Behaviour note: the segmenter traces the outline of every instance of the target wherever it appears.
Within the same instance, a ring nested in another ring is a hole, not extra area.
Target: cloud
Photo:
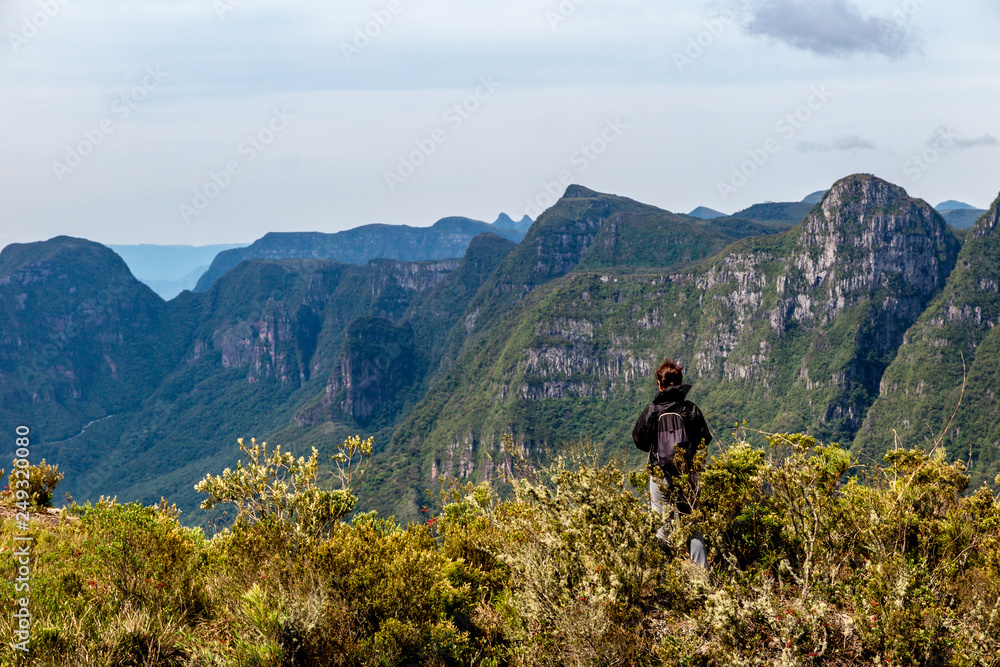
[[[870,150],[875,150],[876,146],[872,141],[862,138],[856,135],[845,136],[834,138],[833,143],[834,150],[851,150],[855,149]]]
[[[838,151],[861,150],[876,150],[876,145],[871,141],[856,135],[846,135],[844,136],[836,137],[829,143],[807,142],[801,142],[796,145],[797,152],[823,152]]]
[[[1000,140],[988,134],[981,137],[969,139],[964,139],[958,138],[954,139],[955,147],[959,149],[966,149],[981,146],[995,146],[1000,145]]]
[[[863,14],[853,0],[737,0],[738,13],[747,34],[777,40],[798,49],[810,51],[823,56],[846,57],[857,54],[872,54],[895,58],[901,57],[917,50],[917,41],[909,27],[910,17],[904,14],[880,16]]]
[[[941,151],[970,149],[983,146],[996,146],[1000,145],[1000,140],[993,136],[987,133],[980,137],[968,138],[964,138],[960,137],[954,128],[946,127],[940,127],[931,138],[925,142],[928,147]]]
[[[828,152],[832,150],[832,145],[814,142],[799,142],[796,146],[796,150],[799,152]]]

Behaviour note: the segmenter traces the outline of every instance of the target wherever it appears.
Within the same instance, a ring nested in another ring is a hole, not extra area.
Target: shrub
[[[707,538],[711,573],[692,564],[683,548],[665,556],[653,536],[662,519],[649,511],[648,474],[605,461],[585,445],[566,448],[552,463],[511,483],[512,495],[503,499],[489,484],[451,484],[440,516],[406,527],[372,512],[355,515],[350,524],[310,508],[320,491],[313,459],[295,459],[261,447],[240,476],[214,478],[212,489],[248,511],[229,528],[209,539],[180,525],[175,507],[101,502],[71,508],[72,519],[57,526],[31,525],[32,648],[29,656],[0,645],[0,665],[183,665],[187,666],[386,665],[484,665],[518,667],[541,665],[996,665],[1000,649],[1000,497],[986,486],[966,496],[966,470],[936,452],[896,449],[879,462],[848,470],[849,458],[841,448],[797,434],[772,436],[770,449],[758,452],[741,440],[723,449],[673,487],[694,505],[692,514],[674,517],[675,546],[696,529]],[[11,636],[16,583],[0,578],[0,634]],[[352,468],[338,489],[352,495],[364,443],[356,438],[339,462]],[[0,538],[0,569],[15,570],[15,557]],[[15,532],[14,523],[0,524],[3,539]]]
[[[4,499],[10,502],[27,502],[34,506],[47,508],[52,506],[53,493],[64,476],[64,472],[59,474],[58,465],[49,465],[44,458],[39,464],[20,468],[15,464],[8,480],[8,486],[4,493]],[[0,468],[0,480],[5,472]]]
[[[136,503],[123,504],[103,499],[95,505],[83,507],[82,523],[87,535],[83,546],[87,557],[84,565],[90,572],[92,586],[98,588],[109,587],[113,595],[111,602],[116,608],[159,609],[186,617],[198,617],[204,615],[208,606],[207,596],[197,570],[202,562],[199,551],[205,541],[200,529],[188,529],[178,523],[176,509],[162,504],[157,507],[146,507]]]
[[[254,438],[249,446],[238,440],[240,449],[248,458],[246,466],[239,460],[235,470],[225,469],[220,476],[208,475],[194,487],[209,496],[200,506],[207,510],[219,503],[232,503],[237,509],[236,522],[256,523],[269,518],[294,526],[297,531],[308,537],[321,537],[354,508],[357,500],[354,493],[364,474],[364,466],[371,454],[373,439],[365,441],[354,435],[338,445],[337,453],[332,459],[337,469],[332,473],[340,482],[341,488],[330,491],[319,489],[319,474],[318,449],[313,448],[309,458],[301,457],[297,459],[290,453],[281,451],[280,446],[269,452],[266,443],[257,444]]]
[[[506,590],[493,600],[506,641],[523,644],[530,655],[543,655],[559,664],[586,664],[637,660],[635,634],[641,623],[643,605],[652,599],[663,558],[652,537],[660,520],[648,510],[647,479],[642,474],[635,477],[638,493],[621,463],[613,461],[598,468],[596,454],[585,446],[541,469],[536,477],[514,481],[514,499],[494,503],[484,490],[474,490],[464,501],[444,506],[442,529],[447,545],[457,531],[465,531],[462,548],[467,552],[484,551],[507,568]],[[476,558],[489,567],[493,564],[477,553]]]

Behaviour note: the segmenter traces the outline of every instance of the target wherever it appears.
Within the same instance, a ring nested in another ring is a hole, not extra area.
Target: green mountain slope
[[[754,205],[738,212],[734,213],[732,217],[762,222],[783,223],[790,225],[794,225],[800,222],[822,198],[821,197],[815,201],[811,202],[806,201],[800,202],[768,202]],[[811,195],[808,199],[817,199]]]
[[[872,408],[855,442],[855,450],[871,456],[892,447],[895,433],[902,447],[932,447],[940,441],[950,460],[972,461],[973,488],[985,481],[991,481],[1000,471],[1000,403],[997,394],[1000,389],[1000,276],[1000,201],[999,197],[986,215],[982,216],[966,238],[955,269],[941,295],[935,299],[907,334],[896,359],[883,378],[881,395]],[[953,414],[954,421],[945,433]]]
[[[743,229],[743,233],[733,233],[727,225],[676,214],[620,196],[598,193],[579,185],[570,185],[561,199],[538,218],[519,245],[483,286],[470,305],[467,314],[468,334],[489,330],[499,317],[515,306],[536,288],[566,274],[579,266],[595,269],[683,265],[714,255],[730,243],[749,234],[766,232],[768,228]]]
[[[877,394],[882,372],[891,363],[902,337],[946,279],[955,262],[959,245],[939,215],[927,203],[909,198],[902,189],[870,176],[856,176],[841,180],[802,223],[781,235],[743,240],[711,260],[686,270],[591,269],[582,263],[558,276],[552,267],[567,267],[571,240],[608,234],[596,222],[607,223],[613,216],[591,216],[592,208],[573,201],[574,190],[551,211],[568,204],[578,211],[576,237],[565,232],[568,215],[558,227],[543,215],[525,240],[484,287],[473,304],[493,300],[495,324],[467,340],[455,368],[431,390],[394,435],[391,453],[396,477],[412,489],[428,488],[434,475],[489,476],[507,459],[500,449],[500,434],[511,431],[519,446],[529,450],[583,436],[631,453],[630,424],[652,393],[650,377],[658,361],[667,355],[681,359],[696,387],[691,397],[703,405],[717,429],[745,418],[761,429],[807,430],[823,438],[850,442]],[[517,307],[503,307],[512,294],[524,295]],[[629,232],[615,231],[627,249]],[[632,218],[641,228],[643,217]]]
[[[46,242],[7,245],[0,254],[0,391],[3,398],[0,425],[11,433],[15,424],[27,424],[43,439],[54,440],[74,435],[89,422],[136,408],[157,386],[182,353],[185,339],[167,324],[167,305],[148,288],[131,276],[123,260],[104,246],[81,239],[58,237]]]
[[[942,215],[948,223],[957,229],[967,229],[972,227],[975,223],[986,211],[971,208],[969,209],[957,209],[940,211]]]
[[[230,464],[236,437],[272,437],[303,452],[312,444],[327,452],[348,434],[375,435],[383,447],[397,420],[417,402],[441,364],[446,338],[485,279],[516,245],[490,232],[472,240],[464,259],[417,262],[375,260],[361,267],[316,259],[244,262],[221,278],[207,293],[185,293],[167,304],[131,276],[121,258],[102,246],[84,240],[60,239],[26,246],[10,245],[0,257],[0,306],[3,310],[4,357],[0,362],[0,382],[5,398],[0,417],[12,433],[15,424],[28,423],[38,446],[68,474],[62,487],[81,500],[107,494],[152,503],[165,496],[190,514],[198,505],[193,486],[204,474]]]
[[[195,481],[232,463],[235,438],[252,436],[304,452],[312,445],[326,452],[347,435],[375,436],[377,449],[362,494],[362,505],[414,519],[439,474],[471,479],[492,477],[512,463],[500,436],[511,432],[516,448],[529,453],[583,436],[639,459],[628,437],[634,418],[653,394],[651,374],[663,356],[678,357],[711,424],[722,432],[741,419],[765,431],[805,431],[873,454],[889,445],[878,438],[896,427],[902,439],[916,442],[945,422],[957,400],[962,350],[969,367],[966,400],[944,445],[951,456],[971,457],[979,480],[996,466],[995,389],[998,262],[997,204],[961,242],[936,211],[895,186],[865,174],[839,180],[798,224],[735,217],[701,220],[575,185],[538,219],[519,245],[490,232],[472,238],[462,259],[418,261],[379,259],[360,265],[311,257],[240,262],[204,292],[185,293],[166,303],[133,278],[120,258],[99,244],[67,238],[5,248],[0,257],[0,426],[29,422],[39,447],[68,474],[63,486],[82,501],[105,493],[149,503],[167,497],[197,523]]]

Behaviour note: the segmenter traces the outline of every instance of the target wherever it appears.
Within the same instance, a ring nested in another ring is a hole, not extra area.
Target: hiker
[[[683,451],[683,470],[691,475],[692,487],[697,486],[697,478],[691,471],[696,450],[703,444],[707,447],[713,437],[700,408],[685,398],[692,386],[682,384],[684,369],[668,357],[655,372],[659,391],[638,419],[632,433],[634,442],[639,449],[649,453],[647,461],[649,466],[657,466],[663,471],[666,490],[671,491],[682,473],[675,463],[673,455],[676,449]],[[704,539],[696,532],[689,544],[690,558],[707,570]],[[664,493],[657,481],[650,477],[651,509],[662,517],[664,513]],[[678,513],[691,514],[691,507],[684,493],[680,493],[675,505]],[[666,546],[668,531],[666,522],[655,534],[661,545]]]

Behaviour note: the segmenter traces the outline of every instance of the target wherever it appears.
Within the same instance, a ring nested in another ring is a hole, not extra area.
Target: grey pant
[[[707,562],[704,538],[695,531],[689,543],[689,555],[692,560],[703,568],[707,570]],[[662,518],[664,514],[665,501],[661,490],[655,479],[651,478],[649,484],[652,511]],[[669,535],[669,520],[665,520],[664,524],[657,530],[656,537],[662,542],[667,542]]]

